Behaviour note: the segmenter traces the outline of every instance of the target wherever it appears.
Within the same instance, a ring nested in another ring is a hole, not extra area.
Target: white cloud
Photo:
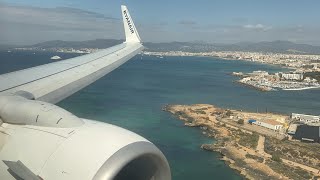
[[[0,3],[0,44],[20,44],[27,45],[50,40],[63,40],[78,41],[105,38],[120,39],[124,39],[122,21],[120,19],[93,12],[78,9],[61,7],[57,8],[42,8],[26,6],[17,6]],[[266,25],[261,23],[253,24],[248,23],[249,20],[240,20],[235,23],[223,24],[203,24],[195,19],[178,21],[175,23],[168,21],[168,23],[165,18],[158,21],[146,22],[135,22],[142,38],[146,42],[192,41],[201,40],[209,42],[214,42],[233,43],[243,41],[256,41],[289,40],[295,40],[300,43],[305,43],[320,44],[320,36],[318,36],[320,29],[319,25],[290,25],[276,26]],[[120,18],[120,11],[118,15]]]
[[[101,38],[109,38],[118,39],[123,38],[123,29],[120,19],[105,16],[105,15],[78,9],[62,7],[54,8],[43,8],[24,6],[16,6],[0,4],[0,42],[4,44],[6,43],[11,44],[29,44],[52,40],[85,40]]]
[[[262,24],[246,24],[248,25],[244,25],[243,28],[251,30],[262,31],[267,31],[272,29],[272,28],[271,26],[267,26]]]

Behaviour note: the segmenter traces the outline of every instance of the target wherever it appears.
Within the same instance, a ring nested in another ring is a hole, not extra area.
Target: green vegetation
[[[203,108],[194,110],[193,111],[190,107],[189,111],[190,109],[190,112],[198,114],[205,114],[207,113],[203,110],[207,110]]]
[[[240,119],[236,122],[239,124],[243,125],[244,124],[244,120],[242,119]]]
[[[209,119],[209,117],[204,117],[204,119],[208,121]]]
[[[247,158],[253,159],[260,163],[263,163],[264,159],[264,158],[254,155],[250,154],[247,153],[245,156]]]
[[[197,114],[206,114],[206,112],[201,110],[200,111],[196,111]]]
[[[229,110],[226,111],[226,116],[230,117],[233,113]]]
[[[226,142],[230,141],[231,138],[229,137],[224,137],[223,136],[222,141]]]
[[[186,119],[188,122],[192,122],[194,120],[184,112],[182,111],[178,111],[174,114],[177,116],[181,116],[179,117]]]
[[[272,157],[270,158],[274,161],[278,162],[282,162],[282,160],[279,153],[278,152],[274,152],[273,154],[272,152]]]
[[[251,177],[255,179],[263,180],[276,179],[276,177],[271,176],[268,174],[267,174],[264,172],[254,168],[250,167],[243,159],[242,159],[237,158],[233,159],[235,163],[233,164],[239,168],[244,169],[245,169],[247,174]]]
[[[256,148],[258,144],[259,136],[257,133],[251,133],[253,134],[245,133],[241,132],[240,134],[239,132],[240,138],[238,143],[243,146],[247,146],[246,147],[255,149]]]
[[[320,144],[316,143],[307,143],[292,141],[287,140],[285,141],[278,140],[274,138],[268,137],[266,137],[265,144],[265,151],[270,154],[272,154],[276,152],[283,158],[299,163],[316,168],[320,167],[319,166],[320,158],[320,151],[319,153]]]
[[[195,109],[198,110],[208,110],[208,108],[206,107],[201,108]]]
[[[276,172],[282,174],[286,176],[290,179],[298,180],[305,179],[311,179],[312,177],[312,176],[309,172],[302,169],[298,167],[292,167],[284,164],[284,163],[273,161],[268,160],[267,163],[268,166]]]
[[[289,140],[289,138],[287,136],[285,137],[280,141],[283,141],[284,142]]]

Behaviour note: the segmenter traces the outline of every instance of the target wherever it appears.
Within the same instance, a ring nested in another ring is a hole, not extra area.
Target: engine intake
[[[103,180],[107,179],[122,180],[170,180],[171,176],[170,169],[166,159],[162,153],[152,144],[148,142],[135,142],[123,148],[117,152],[105,162],[103,166],[99,170],[95,176],[93,180]]]

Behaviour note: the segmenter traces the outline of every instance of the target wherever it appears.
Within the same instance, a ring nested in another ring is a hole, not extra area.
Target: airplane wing
[[[13,94],[19,91],[24,91],[32,94],[35,99],[51,103],[55,103],[61,100],[105,75],[121,65],[140,52],[143,48],[142,44],[141,44],[139,35],[125,6],[123,6],[122,9],[126,38],[126,42],[118,45],[98,52],[53,63],[9,73],[0,76],[0,94]]]
[[[121,65],[140,52],[143,48],[139,34],[125,5],[121,7],[126,39],[124,43],[93,53],[57,62],[0,75],[0,119],[1,123],[0,130],[0,179],[94,179],[145,179],[164,180],[171,179],[170,169],[167,160],[158,148],[146,139],[127,130],[105,123],[80,118],[54,104],[69,96],[107,74]]]

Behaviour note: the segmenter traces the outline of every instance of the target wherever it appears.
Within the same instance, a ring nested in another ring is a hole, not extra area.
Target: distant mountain
[[[212,44],[208,44],[189,42],[177,42],[159,43],[155,43],[147,42],[143,45],[148,49],[146,50],[155,51],[178,51],[197,52],[205,52],[215,50],[215,46]]]
[[[151,50],[160,51],[181,51],[196,52],[219,51],[240,51],[261,52],[284,53],[310,54],[320,54],[320,46],[315,46],[304,44],[297,44],[292,42],[286,41],[274,41],[270,42],[263,42],[253,43],[247,42],[232,44],[211,44],[182,42],[160,43],[145,43],[145,46]]]
[[[320,54],[320,46],[315,46],[304,44],[298,44],[288,41],[274,41],[270,42],[264,42],[254,43],[236,44],[239,46],[239,50],[244,51],[254,51],[273,52],[282,52],[299,53],[316,54]]]
[[[221,51],[240,51],[261,52],[284,53],[309,54],[320,54],[320,46],[316,46],[304,44],[298,44],[288,41],[274,41],[270,42],[261,42],[255,43],[247,42],[243,42],[232,44],[213,44],[202,42],[177,42],[159,43],[145,42],[144,45],[148,51],[175,51],[198,52]],[[50,41],[33,45],[28,47],[49,49],[52,48],[73,48],[77,49],[82,48],[106,48],[123,42],[123,40],[107,39],[95,39],[97,40],[83,41],[59,41],[61,40],[54,41]]]

